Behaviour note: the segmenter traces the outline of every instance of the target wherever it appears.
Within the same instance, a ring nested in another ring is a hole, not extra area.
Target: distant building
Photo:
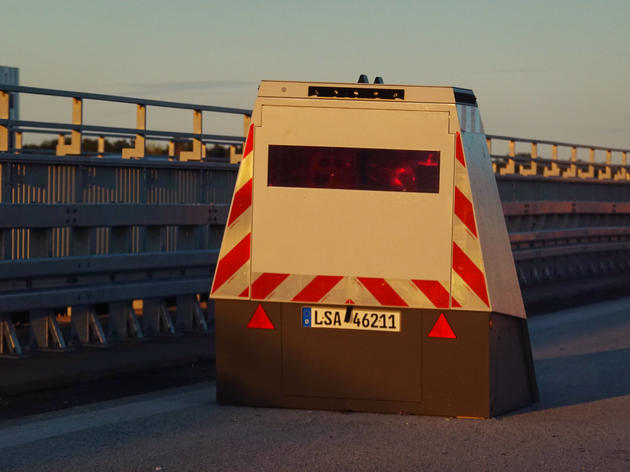
[[[19,85],[19,69],[14,67],[0,66],[0,84]],[[19,120],[19,94],[11,94],[9,105],[9,120]],[[13,148],[13,133],[9,133],[9,148]]]

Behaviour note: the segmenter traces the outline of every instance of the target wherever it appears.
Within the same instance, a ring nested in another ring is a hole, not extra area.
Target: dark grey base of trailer
[[[311,328],[302,327],[301,304],[263,302],[262,306],[275,329],[247,328],[259,302],[216,300],[216,326],[217,398],[221,404],[275,407],[470,417],[489,417],[527,406],[538,400],[538,395],[526,320],[496,313],[415,309],[401,309],[401,332],[390,332]],[[445,315],[457,339],[428,337],[441,313]]]

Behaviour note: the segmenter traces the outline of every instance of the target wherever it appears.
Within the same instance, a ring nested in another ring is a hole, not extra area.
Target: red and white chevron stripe
[[[254,127],[252,123],[249,130],[243,150],[243,157],[241,161],[231,205],[230,211],[223,238],[212,288],[211,295],[220,298],[249,298],[251,254],[252,200],[253,166],[253,141]]]
[[[451,284],[452,307],[471,310],[483,310],[490,307],[487,288],[481,247],[478,234],[469,179],[461,133],[456,133],[454,206],[453,227],[453,242]]]
[[[449,301],[448,282],[424,280],[386,279],[382,278],[329,275],[309,275],[266,273],[254,273],[251,294],[251,299],[309,303],[326,303],[343,305],[354,304],[365,306],[422,307],[448,308]]]

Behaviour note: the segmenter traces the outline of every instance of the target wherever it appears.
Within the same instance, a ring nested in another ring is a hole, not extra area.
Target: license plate
[[[307,328],[321,328],[344,329],[377,331],[396,332],[400,332],[400,311],[391,311],[387,310],[354,308],[348,309],[344,307],[307,306],[302,308],[302,327]]]

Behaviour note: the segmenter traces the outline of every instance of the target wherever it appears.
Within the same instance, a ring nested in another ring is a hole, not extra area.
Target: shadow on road
[[[514,415],[522,414],[532,411],[537,411],[591,402],[611,398],[630,395],[630,349],[620,349],[615,350],[541,359],[536,359],[535,365],[540,391],[540,403],[530,408],[512,413]]]

